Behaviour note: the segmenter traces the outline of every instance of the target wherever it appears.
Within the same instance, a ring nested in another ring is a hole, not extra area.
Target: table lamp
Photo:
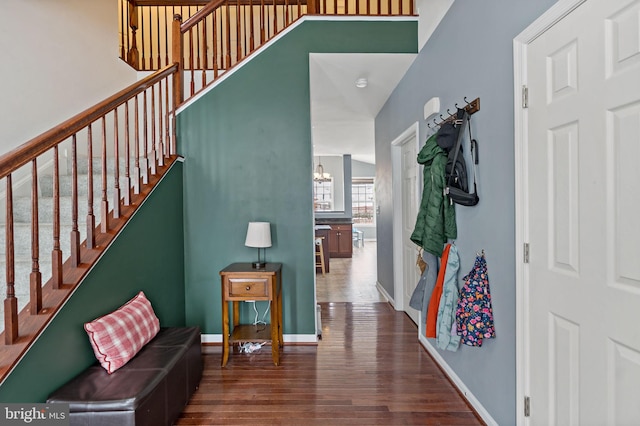
[[[261,260],[260,253],[260,249],[265,250],[265,259],[266,257],[266,247],[272,247],[270,227],[270,222],[249,222],[247,232],[245,243],[245,246],[249,247],[258,248],[258,261],[252,263],[252,267],[258,269],[266,267],[266,260]]]

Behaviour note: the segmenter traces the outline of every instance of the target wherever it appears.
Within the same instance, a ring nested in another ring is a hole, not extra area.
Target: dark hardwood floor
[[[322,338],[317,347],[286,345],[281,355],[281,366],[273,366],[269,347],[264,347],[259,353],[247,354],[232,353],[226,368],[220,368],[221,346],[204,346],[205,371],[200,386],[177,422],[178,425],[463,425],[481,425],[482,423],[418,342],[416,325],[403,313],[395,311],[387,302],[354,303],[350,302],[322,302]]]

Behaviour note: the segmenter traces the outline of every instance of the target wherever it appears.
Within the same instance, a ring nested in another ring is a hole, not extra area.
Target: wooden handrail
[[[129,0],[129,2],[134,4],[137,6],[145,7],[154,6],[152,7],[161,6],[174,6],[178,7],[185,6],[204,6],[208,4],[212,0]]]
[[[182,23],[181,28],[182,35],[205,18],[215,10],[224,4],[228,2],[228,0],[213,0],[193,15],[188,19]]]
[[[161,7],[165,6],[184,7],[194,6],[197,7],[205,6],[212,2],[210,0],[126,0],[134,6],[145,7]],[[244,5],[249,4],[250,0],[239,0],[240,4]],[[279,4],[283,4],[285,0],[275,0]],[[307,4],[307,0],[301,0],[301,4]],[[271,0],[272,5],[274,0]]]
[[[173,64],[133,84],[94,106],[84,111],[1,156],[0,157],[0,179],[5,177],[44,153],[103,116],[124,103],[133,96],[144,91],[159,81],[177,72],[178,64]]]

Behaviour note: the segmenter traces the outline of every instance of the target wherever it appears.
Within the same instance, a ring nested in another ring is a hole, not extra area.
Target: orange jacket
[[[427,311],[426,330],[426,338],[436,338],[437,318],[441,296],[442,295],[444,278],[451,244],[447,244],[442,254],[440,267],[436,283],[431,295]]]

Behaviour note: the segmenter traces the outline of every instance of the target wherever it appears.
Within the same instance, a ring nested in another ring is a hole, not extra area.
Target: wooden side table
[[[259,269],[253,268],[251,263],[233,263],[220,271],[222,295],[223,345],[222,367],[226,366],[228,359],[230,346],[235,342],[254,342],[259,343],[266,342],[271,344],[273,363],[279,366],[280,348],[283,344],[282,318],[281,263],[267,263],[265,267]],[[239,305],[240,301],[270,301],[270,324],[248,325],[239,323]],[[229,302],[232,302],[233,329],[230,333],[229,320]]]

